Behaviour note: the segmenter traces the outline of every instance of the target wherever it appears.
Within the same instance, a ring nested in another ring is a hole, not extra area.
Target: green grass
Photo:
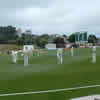
[[[100,49],[97,49],[97,62],[96,64],[92,64],[91,61],[91,49],[75,49],[75,56],[73,57],[70,56],[70,50],[66,50],[64,53],[64,61],[62,65],[58,65],[57,62],[56,55],[56,51],[48,51],[48,53],[42,54],[39,57],[34,54],[36,56],[31,57],[29,63],[31,64],[27,67],[24,67],[23,64],[23,57],[21,57],[19,56],[20,59],[17,64],[13,64],[11,61],[11,57],[6,55],[0,55],[0,94],[12,93],[27,92],[45,90],[59,89],[66,88],[79,87],[83,86],[94,85],[99,85],[100,83]],[[79,89],[80,90],[67,91],[52,93],[36,94],[32,94],[16,96],[0,97],[0,100],[69,100],[69,99],[77,97],[90,95],[94,94],[98,94],[100,93],[100,89],[99,87],[97,88]]]

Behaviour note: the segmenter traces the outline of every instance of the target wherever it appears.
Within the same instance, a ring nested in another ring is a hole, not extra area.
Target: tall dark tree
[[[72,34],[70,35],[68,40],[70,41],[68,42],[75,43],[75,34]]]
[[[3,26],[5,27],[0,27],[0,43],[10,43],[8,42],[14,40],[15,42],[16,32],[16,28],[12,26]]]
[[[45,48],[45,46],[48,42],[48,39],[44,38],[40,36],[36,37],[34,42],[36,43],[34,44],[41,48]]]
[[[88,39],[88,43],[96,43],[97,41],[97,39],[95,35],[89,35]]]
[[[57,37],[56,39],[55,37],[54,43],[56,43],[56,47],[58,48],[62,48],[65,47],[65,42],[63,37]]]

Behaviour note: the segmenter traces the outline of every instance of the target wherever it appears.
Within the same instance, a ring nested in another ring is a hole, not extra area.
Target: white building
[[[56,44],[50,43],[46,45],[45,48],[51,50],[55,50],[56,48]]]

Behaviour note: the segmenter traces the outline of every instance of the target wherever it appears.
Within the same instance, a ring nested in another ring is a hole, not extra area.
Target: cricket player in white
[[[40,56],[40,48],[38,48],[38,56]]]
[[[28,66],[29,53],[28,47],[25,47],[24,52],[23,50],[24,56],[24,66]]]
[[[12,57],[13,63],[16,63],[17,61],[17,53],[19,52],[15,51],[12,51]]]
[[[96,63],[96,46],[93,46],[92,51],[92,63]]]
[[[71,56],[74,56],[74,48],[72,46],[71,51]]]
[[[31,47],[29,50],[29,56],[32,57],[33,55],[33,49]]]
[[[58,48],[57,50],[57,54],[58,64],[62,64],[63,60],[63,56],[62,58],[63,54],[63,48]]]

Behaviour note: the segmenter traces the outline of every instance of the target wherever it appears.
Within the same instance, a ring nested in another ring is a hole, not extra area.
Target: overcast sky
[[[49,33],[69,33],[79,31],[87,31],[90,33],[95,33],[99,35],[100,31],[100,0],[0,0],[0,24],[3,25],[14,25],[18,27],[22,27],[24,29],[32,29],[34,34],[35,32],[40,33],[45,33],[43,32]]]

